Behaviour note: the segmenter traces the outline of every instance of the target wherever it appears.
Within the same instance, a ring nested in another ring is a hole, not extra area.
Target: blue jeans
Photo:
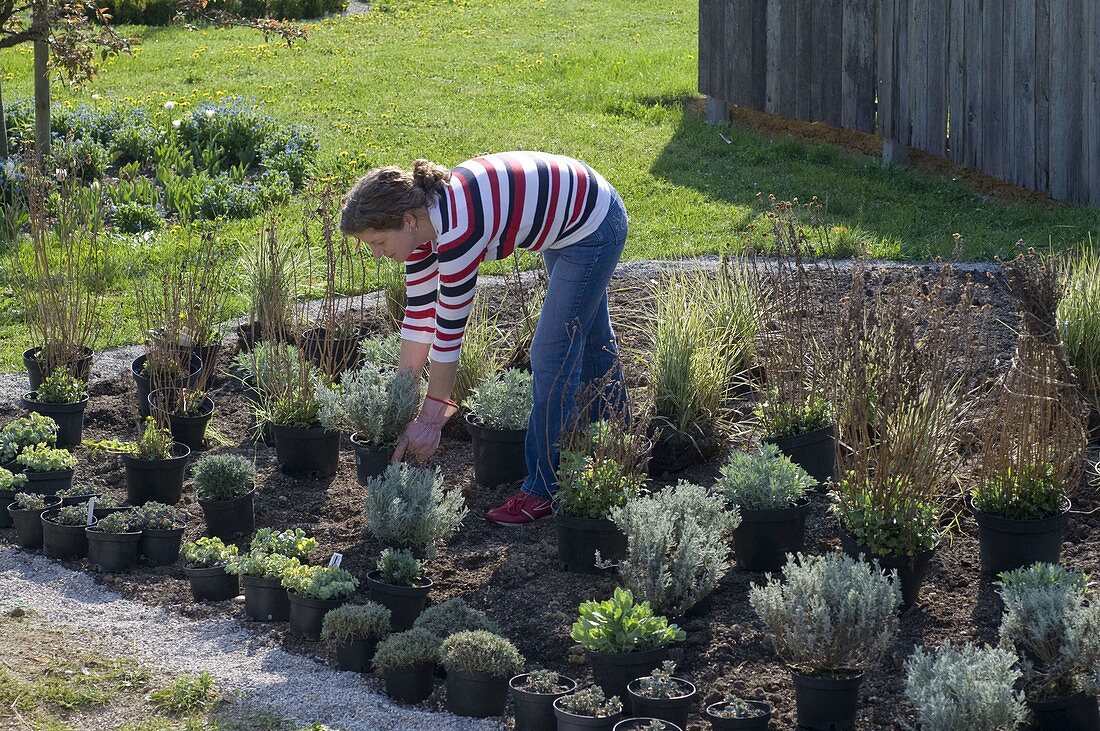
[[[528,475],[521,489],[528,494],[551,498],[557,487],[555,475],[559,457],[559,436],[563,426],[574,417],[575,398],[579,390],[607,379],[608,389],[591,406],[590,419],[599,419],[610,408],[625,408],[626,401],[616,339],[610,320],[607,291],[609,282],[625,246],[629,221],[620,197],[615,193],[607,215],[596,231],[580,241],[560,249],[543,251],[549,279],[547,292],[531,347],[531,366],[534,378],[532,411],[526,435],[525,448]]]

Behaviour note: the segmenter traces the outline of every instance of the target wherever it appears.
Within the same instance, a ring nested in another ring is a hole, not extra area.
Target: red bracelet
[[[451,406],[458,407],[457,403],[450,399],[440,399],[433,397],[427,394],[424,398],[428,399]]]

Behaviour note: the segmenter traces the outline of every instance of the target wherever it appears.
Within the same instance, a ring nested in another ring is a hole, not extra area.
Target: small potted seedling
[[[477,482],[489,486],[514,483],[527,476],[525,441],[532,403],[533,373],[509,368],[502,373],[490,373],[463,403],[467,409],[466,424],[471,437],[474,475]]]
[[[33,549],[41,547],[43,542],[43,522],[41,517],[44,512],[60,507],[60,498],[27,493],[17,493],[6,507],[6,511],[10,516],[16,532],[16,541],[21,548]]]
[[[26,478],[26,491],[46,495],[53,495],[72,486],[73,475],[78,464],[78,459],[66,450],[50,447],[44,444],[29,445],[16,457],[16,463],[21,467]]]
[[[612,597],[604,601],[588,601],[580,605],[578,619],[572,626],[571,637],[584,648],[596,682],[605,692],[621,698],[626,693],[628,684],[633,680],[653,671],[666,659],[669,645],[686,640],[686,633],[675,624],[670,624],[666,617],[655,615],[649,602],[635,602],[632,592],[617,587]]]
[[[332,642],[335,647],[339,670],[358,672],[369,672],[378,643],[390,634],[390,610],[378,604],[369,603],[364,605],[345,604],[326,613],[322,624],[322,639]]]
[[[367,528],[372,535],[386,545],[394,548],[409,549],[419,557],[430,558],[435,554],[437,544],[445,540],[457,531],[468,512],[461,489],[443,489],[443,476],[437,468],[419,468],[402,463],[390,465],[383,474],[368,481],[366,503]]]
[[[85,528],[87,534],[89,563],[103,572],[118,573],[127,571],[137,563],[143,527],[142,514],[134,509],[110,515]]]
[[[85,504],[92,498],[100,498],[102,494],[99,490],[85,485],[73,485],[55,493],[58,497],[62,497],[62,506]]]
[[[32,445],[55,446],[59,427],[51,418],[40,414],[32,413],[27,416],[16,419],[0,429],[0,466],[14,472],[21,471],[15,460],[21,451]]]
[[[611,731],[622,718],[622,704],[618,696],[607,697],[599,686],[595,685],[560,697],[554,701],[553,706],[557,722],[557,731]]]
[[[319,642],[325,613],[347,602],[360,583],[347,571],[336,565],[324,566],[301,565],[288,568],[283,574],[282,584],[288,591],[290,603],[290,631],[301,638]]]
[[[6,507],[15,500],[15,496],[24,489],[26,478],[24,474],[17,474],[0,467],[0,528],[7,528],[12,526],[12,520]]]
[[[709,705],[705,710],[705,715],[710,724],[713,731],[749,731],[753,730],[764,731],[768,729],[773,710],[772,704],[764,701],[743,699],[735,695],[728,695],[722,701]]]
[[[174,440],[185,445],[193,452],[203,450],[207,427],[214,413],[214,402],[204,391],[188,389],[178,391],[171,389],[162,389],[151,392],[148,397],[151,410],[162,422],[166,421]]]
[[[440,659],[446,671],[447,709],[459,716],[481,718],[504,715],[508,692],[508,679],[522,669],[525,660],[512,642],[501,636],[485,631],[462,631],[447,637],[441,645]]]
[[[197,462],[192,471],[192,483],[195,489],[197,499],[202,509],[209,534],[226,540],[230,540],[249,535],[255,530],[254,503],[256,469],[251,461],[238,455],[209,455]]]
[[[432,694],[434,679],[434,666],[438,659],[440,639],[423,628],[414,628],[409,630],[391,635],[378,644],[373,660],[375,667],[382,671],[387,695],[399,702],[413,704],[426,700]]]
[[[416,415],[420,402],[421,389],[419,380],[410,370],[400,370],[368,364],[360,370],[344,374],[339,386],[330,387],[320,383],[317,387],[317,397],[320,403],[319,419],[327,429],[350,432],[356,455],[357,480],[363,485],[386,470],[397,442],[407,425]]]
[[[683,731],[682,727],[668,721],[656,718],[642,717],[635,717],[620,721],[613,726],[613,731]]]
[[[831,407],[827,401],[819,396],[807,395],[803,403],[793,403],[780,397],[777,389],[767,392],[754,412],[762,428],[764,441],[774,444],[796,464],[803,468],[817,483],[824,484],[833,478],[835,470],[835,438],[836,428]]]
[[[531,672],[517,675],[510,679],[516,727],[517,731],[555,731],[557,723],[553,706],[555,700],[576,690],[577,686],[576,681],[549,670],[536,670]]]
[[[182,550],[184,572],[189,579],[194,601],[220,601],[232,599],[239,594],[239,584],[237,576],[227,573],[226,566],[239,553],[236,545],[227,545],[217,538],[205,537],[183,543]]]
[[[41,514],[44,553],[49,558],[72,560],[84,558],[88,553],[88,544],[85,528],[96,521],[93,515],[90,520],[87,507],[78,505],[52,509]]]
[[[80,445],[83,427],[84,413],[88,403],[88,391],[86,382],[75,377],[65,368],[58,368],[35,390],[23,396],[23,406],[30,412],[48,417],[58,424],[56,446],[60,448],[72,448]]]
[[[153,566],[162,566],[175,563],[179,557],[182,539],[186,526],[186,514],[176,507],[154,502],[148,502],[139,509],[143,522],[143,528],[138,552]]]
[[[187,463],[190,456],[190,449],[185,445],[175,443],[170,432],[149,416],[143,423],[141,436],[136,443],[115,440],[91,441],[85,442],[94,452],[103,451],[121,454],[126,478],[127,500],[131,505],[140,506],[151,501],[173,505],[181,500]]]
[[[673,677],[676,667],[674,662],[666,660],[648,676],[633,680],[626,686],[634,717],[654,718],[668,721],[682,728],[686,728],[689,712],[697,694],[695,686],[685,679]]]
[[[744,570],[778,572],[784,564],[786,554],[800,552],[804,547],[805,523],[810,504],[806,493],[814,484],[814,479],[773,444],[765,444],[757,453],[735,452],[722,469],[717,485],[729,502],[739,509],[741,523],[734,529],[733,536],[737,561]]]
[[[412,627],[419,614],[423,611],[433,582],[423,575],[423,564],[413,556],[412,551],[387,548],[382,551],[376,569],[367,574],[368,591],[372,600],[389,608],[392,614],[392,625],[395,631],[403,631]]]
[[[256,532],[251,542],[249,553],[238,557],[227,565],[227,571],[239,575],[245,598],[245,610],[248,617],[257,621],[288,621],[290,616],[290,604],[287,590],[282,585],[282,578],[287,570],[300,565],[308,559],[309,555],[317,546],[317,541],[307,536],[301,528],[281,532],[265,527]]]

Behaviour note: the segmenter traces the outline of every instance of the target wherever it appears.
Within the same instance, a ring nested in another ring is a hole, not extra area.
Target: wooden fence
[[[736,104],[784,116],[882,134],[886,154],[911,146],[1062,200],[1100,205],[1100,0],[699,0],[699,89],[722,104]]]

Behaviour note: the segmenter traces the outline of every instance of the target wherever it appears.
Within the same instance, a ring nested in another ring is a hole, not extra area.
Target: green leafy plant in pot
[[[16,494],[21,493],[27,481],[25,475],[14,473],[0,466],[0,528],[7,528],[12,526],[12,519],[7,510],[8,506],[14,501]]]
[[[627,689],[634,717],[660,719],[675,724],[682,729],[686,729],[689,714],[698,692],[694,685],[685,679],[674,677],[676,666],[674,662],[667,660],[662,663],[661,667],[653,670],[650,675],[633,680],[628,684]]]
[[[239,554],[237,545],[227,545],[219,538],[203,537],[183,544],[182,551],[184,572],[188,577],[194,601],[220,601],[232,599],[239,594],[238,576],[227,573],[226,566]]]
[[[289,591],[290,607],[290,629],[293,634],[311,641],[319,641],[325,613],[347,602],[359,585],[359,581],[347,571],[337,566],[322,566],[301,565],[287,569],[283,574],[282,585]]]
[[[896,576],[887,578],[874,563],[868,564],[840,553],[822,556],[792,555],[783,569],[784,581],[776,577],[770,578],[766,585],[750,588],[750,603],[772,635],[777,652],[790,668],[794,682],[799,726],[814,731],[850,730],[855,728],[859,689],[865,670],[885,652],[897,631],[901,593],[896,584]]]
[[[172,565],[179,558],[183,534],[187,525],[186,514],[178,508],[151,500],[139,508],[143,523],[139,552],[146,562],[154,566]]]
[[[504,715],[508,694],[508,680],[523,667],[525,659],[512,642],[505,638],[487,631],[463,631],[451,635],[442,641],[439,658],[447,671],[447,708],[456,715],[480,718]]]
[[[263,622],[278,621],[288,621],[290,617],[290,603],[288,593],[282,584],[282,580],[288,570],[300,566],[301,562],[298,558],[277,553],[271,553],[254,547],[247,553],[238,555],[227,563],[226,572],[238,576],[245,596],[245,613],[250,619]]]
[[[514,676],[508,683],[511,688],[516,728],[525,731],[556,731],[557,725],[553,704],[559,698],[576,690],[578,686],[577,681],[548,670],[536,670]]]
[[[704,714],[711,726],[712,731],[740,730],[747,731],[765,731],[769,726],[773,711],[773,706],[766,701],[752,700],[747,700],[735,695],[727,695],[723,700],[706,707]]]
[[[67,368],[56,368],[38,387],[35,391],[25,394],[22,400],[24,408],[30,412],[49,417],[58,425],[56,446],[60,448],[73,448],[80,445],[82,437],[84,413],[88,403],[88,393],[86,381],[76,378]]]
[[[170,432],[149,416],[140,426],[140,436],[136,442],[114,440],[86,441],[96,455],[101,452],[116,453],[121,455],[126,477],[127,501],[134,506],[140,506],[151,501],[173,506],[181,500],[186,469],[191,452],[185,445],[175,443]]]
[[[1022,698],[1014,689],[1021,676],[1013,652],[966,644],[960,648],[948,643],[930,652],[919,646],[906,662],[906,696],[917,710],[919,727],[931,731],[995,731],[1018,728],[1026,721],[1027,711]],[[913,729],[910,725],[899,719],[902,728]],[[1083,728],[1076,726],[1063,726],[1059,728]]]
[[[403,464],[391,464],[383,474],[368,481],[365,506],[368,532],[388,546],[400,549],[410,549],[419,556],[429,558],[435,555],[437,544],[447,539],[457,531],[468,512],[461,489],[444,489],[442,475],[438,469],[414,467]]]
[[[44,444],[36,444],[24,448],[16,458],[16,463],[22,470],[26,478],[26,491],[47,495],[51,495],[71,487],[74,473],[80,461],[66,450],[50,447]]]
[[[670,624],[666,617],[655,615],[648,601],[636,602],[631,592],[622,588],[616,588],[612,597],[603,601],[588,601],[580,604],[578,618],[573,624],[570,636],[584,647],[597,684],[607,693],[621,697],[625,696],[628,683],[654,670],[666,659],[669,646],[686,638],[686,633],[675,624]]]
[[[414,628],[403,632],[392,634],[378,644],[373,660],[375,667],[382,671],[387,695],[399,702],[413,704],[427,699],[432,694],[434,679],[434,666],[439,657],[440,641],[438,637],[422,628]]]
[[[59,498],[19,492],[15,494],[5,507],[5,512],[10,516],[16,532],[16,542],[22,548],[32,549],[41,547],[43,542],[43,527],[42,514],[53,509],[60,507],[61,502]]]
[[[227,541],[252,534],[255,528],[254,502],[256,469],[251,461],[239,455],[224,454],[207,456],[199,460],[192,469],[192,483],[199,503],[203,512],[209,534]]]
[[[20,452],[33,445],[55,446],[57,440],[58,426],[52,419],[41,414],[32,413],[27,416],[18,418],[7,424],[0,431],[0,465],[15,472],[20,469],[15,461]]]
[[[87,506],[67,506],[59,509],[52,509],[41,514],[43,551],[47,557],[62,560],[73,560],[85,558],[88,553],[88,542],[84,527],[95,524],[94,516],[89,522]]]
[[[397,442],[409,422],[416,416],[421,400],[421,382],[411,371],[367,364],[359,370],[345,374],[339,385],[330,387],[320,383],[316,389],[320,405],[319,418],[325,428],[350,432],[356,455],[357,478],[362,485],[385,472]]]
[[[111,514],[97,521],[93,525],[86,527],[89,555],[89,563],[103,572],[116,573],[126,572],[138,563],[139,547],[144,525],[142,513],[137,508]]]
[[[533,385],[533,373],[508,368],[502,372],[489,374],[472,392],[463,405],[468,409],[465,419],[471,438],[475,481],[490,486],[515,483],[527,476],[526,457],[524,447],[532,403]]]
[[[362,605],[345,604],[326,613],[322,625],[322,639],[332,642],[335,646],[339,669],[347,671],[369,672],[371,664],[378,642],[389,636],[391,629],[391,614],[388,608],[373,603]]]
[[[1068,729],[1100,730],[1096,688],[1100,664],[1100,606],[1093,598],[1087,575],[1052,564],[1037,563],[1028,567],[1001,574],[998,587],[1005,609],[1000,628],[1000,647],[1018,655],[1027,703],[1041,731]]]
[[[742,569],[753,571],[779,571],[787,553],[797,553],[804,548],[805,523],[810,503],[807,493],[814,483],[814,479],[773,444],[762,444],[759,450],[752,452],[734,452],[722,469],[716,484],[731,505],[736,506],[741,519],[733,531],[735,554]]]
[[[605,731],[611,731],[622,717],[622,704],[619,697],[614,695],[607,697],[603,689],[596,684],[557,698],[553,703],[554,712],[557,719],[557,731],[578,731],[595,729]]]
[[[423,610],[433,582],[423,575],[423,565],[408,549],[398,550],[387,548],[382,551],[376,569],[367,574],[368,591],[372,600],[388,608],[392,614],[391,624],[396,631],[403,631],[409,629]]]

